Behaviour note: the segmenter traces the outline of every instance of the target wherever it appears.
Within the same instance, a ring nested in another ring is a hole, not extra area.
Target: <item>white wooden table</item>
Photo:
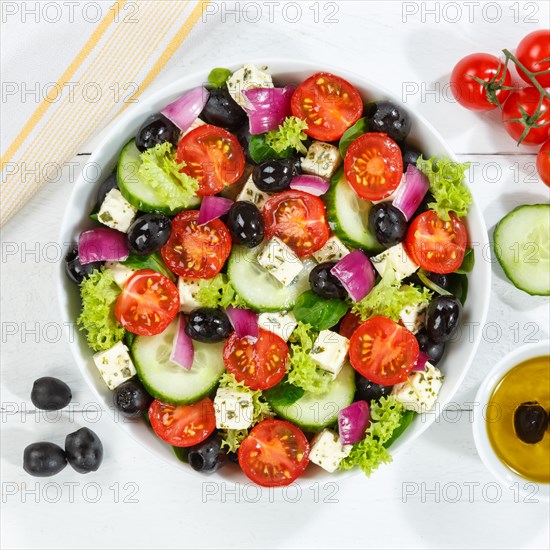
[[[488,323],[477,357],[455,400],[462,412],[445,414],[410,448],[368,480],[360,474],[329,485],[278,494],[230,485],[217,486],[164,465],[123,434],[96,402],[77,371],[60,327],[54,278],[61,251],[57,231],[72,183],[67,172],[62,180],[46,188],[6,225],[2,233],[2,302],[1,543],[3,548],[306,548],[422,548],[546,548],[549,543],[549,504],[521,501],[512,489],[499,489],[476,455],[468,410],[480,380],[505,353],[524,342],[549,337],[548,300],[529,297],[513,288],[495,266]],[[287,21],[297,15],[283,1],[271,17],[266,3],[252,3],[263,12],[261,21],[243,11],[237,24],[234,15],[221,12],[231,4],[217,3],[219,11],[198,25],[192,47],[181,47],[160,79],[205,65],[210,67],[261,56],[302,58],[350,68],[403,95],[408,107],[422,113],[438,128],[461,159],[473,161],[470,186],[490,228],[510,209],[523,203],[548,201],[548,193],[534,173],[534,150],[515,146],[498,124],[496,114],[481,116],[467,112],[454,103],[445,85],[454,62],[471,51],[499,51],[502,47],[514,48],[523,35],[549,22],[548,5],[542,2],[504,2],[453,4],[425,2],[353,2],[300,3],[302,14],[297,23]],[[62,444],[66,434],[85,425],[97,431],[105,445],[105,459],[101,470],[83,477],[68,467],[55,478],[33,479],[22,470],[22,449],[32,441],[48,440]],[[32,381],[45,374],[60,377],[72,386],[74,398],[69,411],[47,414],[35,412],[29,398]],[[87,144],[81,151],[88,154],[94,145]]]

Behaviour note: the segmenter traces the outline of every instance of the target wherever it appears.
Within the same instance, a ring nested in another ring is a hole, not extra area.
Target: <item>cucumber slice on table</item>
[[[494,234],[494,246],[496,256],[506,275],[515,286],[531,295],[550,295],[550,205],[546,204],[522,205],[513,210],[497,224]]]
[[[132,140],[125,145],[120,154],[117,169],[117,179],[119,188],[122,195],[134,206],[140,210],[146,212],[156,211],[168,214],[174,214],[184,208],[173,210],[168,207],[161,197],[159,197],[155,189],[142,180],[138,173],[139,168],[141,164],[140,153],[135,144],[135,140]],[[194,208],[199,206],[201,200],[199,196],[195,196],[187,206],[186,208]]]
[[[310,288],[309,281],[309,273],[316,264],[312,261],[306,260],[302,271],[289,286],[284,286],[257,262],[258,248],[248,248],[241,246],[234,246],[229,259],[228,268],[228,276],[237,293],[251,309],[262,312],[289,310],[293,307],[298,296]]]
[[[352,403],[355,391],[355,372],[349,363],[346,363],[326,393],[321,395],[305,392],[302,397],[290,405],[281,405],[276,401],[270,403],[274,411],[281,417],[294,423],[306,431],[317,432],[337,421],[338,412]]]
[[[374,235],[368,228],[368,218],[372,203],[358,197],[354,192],[345,177],[343,170],[339,170],[332,179],[330,188],[324,198],[327,206],[327,213],[329,224],[333,232],[346,244],[354,248],[361,248],[371,252],[378,252],[384,249],[377,241]]]
[[[139,336],[135,338],[131,348],[134,361],[138,376],[149,393],[154,397],[164,402],[174,404],[190,404],[198,401],[209,394],[217,384],[225,369],[222,355],[224,343],[207,344],[195,341],[193,343],[195,352],[193,366],[188,372],[169,360],[177,324],[177,319],[161,334],[153,336]]]

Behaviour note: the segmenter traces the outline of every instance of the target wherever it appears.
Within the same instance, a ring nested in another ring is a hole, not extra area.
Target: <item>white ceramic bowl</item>
[[[516,349],[509,353],[500,360],[489,373],[480,386],[475,398],[476,410],[474,414],[473,431],[475,444],[479,455],[485,465],[497,480],[504,486],[508,488],[513,487],[523,496],[544,501],[550,500],[550,484],[532,482],[523,477],[518,475],[502,463],[495,453],[488,436],[485,409],[496,386],[506,373],[519,364],[530,359],[546,355],[550,353],[550,340],[544,340],[534,344],[527,344]],[[537,485],[537,491],[533,494],[533,485]]]
[[[88,215],[95,201],[97,185],[112,172],[122,146],[134,136],[145,118],[150,114],[155,113],[189,89],[206,82],[210,67],[205,67],[204,71],[184,76],[129,108],[113,122],[104,134],[102,142],[88,160],[82,174],[76,182],[65,211],[61,228],[60,239],[62,243],[74,242],[82,230],[91,227]],[[473,341],[465,337],[449,346],[441,365],[446,378],[434,413],[415,418],[412,424],[392,448],[393,455],[409,445],[436,419],[438,413],[453,396],[463,381],[477,349],[481,336],[480,330]],[[487,232],[480,209],[474,204],[470,211],[467,223],[471,242],[475,244],[477,261],[474,269],[469,278],[469,294],[465,312],[465,320],[482,324],[486,321],[490,292],[490,262],[487,258],[489,249]],[[277,84],[297,84],[316,72],[322,70],[333,72],[352,82],[362,94],[363,99],[388,99],[401,104],[401,99],[359,75],[339,68],[288,60],[263,59],[254,61],[259,66],[267,65]],[[92,361],[92,352],[87,346],[83,335],[79,332],[76,341],[70,343],[76,363],[87,383],[107,409],[111,410],[111,394],[100,377]],[[416,144],[425,154],[455,156],[439,134],[424,118],[409,110],[413,123],[410,141]],[[128,423],[117,422],[123,430],[157,456],[175,465],[179,464],[170,447],[154,436],[142,422]],[[61,262],[57,283],[60,307],[63,320],[68,323],[74,323],[79,313],[80,304],[77,286],[65,276],[63,262]],[[328,476],[323,469],[309,467],[304,478],[318,480]],[[224,469],[215,475],[220,479],[227,477]],[[230,477],[240,476],[245,479],[241,473],[229,473]],[[487,261],[482,261],[482,249]],[[238,69],[242,64],[228,68]],[[192,468],[184,467],[192,473]]]

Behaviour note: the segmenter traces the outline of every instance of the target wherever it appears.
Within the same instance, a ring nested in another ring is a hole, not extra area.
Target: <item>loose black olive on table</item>
[[[367,119],[369,131],[385,133],[392,139],[397,142],[404,141],[407,137],[411,129],[411,120],[408,114],[404,108],[384,99],[383,101],[372,102],[368,103],[365,107],[364,115]]]
[[[537,402],[525,402],[518,406],[514,414],[514,427],[517,437],[526,444],[535,444],[542,440],[549,424],[549,418],[547,413],[543,407]]]
[[[169,142],[175,146],[179,143],[180,129],[161,113],[157,113],[149,117],[140,128],[136,136],[135,143],[139,151],[143,152],[148,149],[154,147],[158,144]]]
[[[426,354],[429,358],[429,362],[434,366],[438,364],[442,357],[444,353],[445,349],[445,343],[441,342],[435,342],[430,339],[426,331],[422,330],[415,335],[419,345],[419,349]]]
[[[381,397],[390,395],[392,390],[393,386],[382,386],[375,383],[360,375],[356,375],[356,386],[355,401],[363,400],[370,404],[372,400],[379,401]]]
[[[427,312],[426,327],[427,334],[430,339],[435,342],[446,342],[452,338],[458,331],[462,317],[463,308],[459,299],[453,296],[438,296],[430,302]]]
[[[403,172],[405,172],[410,164],[416,167],[417,159],[423,154],[419,150],[412,146],[408,144],[400,144],[400,148],[402,153],[403,167]]]
[[[407,233],[407,222],[403,213],[389,202],[385,202],[374,205],[370,210],[368,220],[370,230],[374,233],[375,237],[380,244],[388,248],[404,240]]]
[[[244,110],[234,100],[225,86],[221,88],[212,89],[207,102],[200,116],[205,121],[210,124],[223,127],[230,130],[233,130],[243,125],[247,122],[247,116]]]
[[[66,436],[65,443],[65,451],[68,463],[79,473],[88,473],[97,470],[101,465],[103,458],[103,446],[98,436],[90,429],[84,427]]]
[[[190,313],[185,330],[188,336],[195,340],[206,343],[213,343],[222,341],[229,337],[233,329],[228,317],[223,310],[212,308],[202,307],[194,310]]]
[[[295,165],[295,159],[283,159],[277,160],[274,159],[265,161],[254,168],[252,177],[256,187],[262,191],[272,193],[282,191],[288,189],[293,178],[296,174]]]
[[[215,471],[225,464],[227,457],[226,453],[222,449],[222,440],[216,434],[203,442],[190,448],[187,459],[189,464],[194,470],[205,473],[210,473]]]
[[[133,418],[140,417],[147,412],[153,399],[148,393],[138,378],[135,376],[121,384],[114,390],[113,397],[113,402],[115,407],[124,416],[128,418]]]
[[[43,377],[36,380],[33,384],[31,395],[31,401],[36,407],[42,410],[59,410],[67,406],[70,402],[72,398],[71,388],[65,382],[53,377]]]
[[[36,477],[47,477],[55,475],[64,469],[67,463],[65,451],[57,445],[49,442],[37,442],[29,445],[24,449],[23,464],[24,470],[29,474]]]
[[[231,207],[227,215],[226,224],[229,230],[234,243],[252,247],[259,245],[262,241],[264,237],[265,225],[263,217],[259,209],[252,203],[244,201],[237,201]]]
[[[309,279],[311,289],[318,295],[324,298],[331,299],[343,299],[347,297],[347,292],[340,281],[329,271],[335,266],[337,262],[325,262],[318,265],[310,272]]]
[[[78,245],[74,244],[66,255],[64,260],[65,264],[65,270],[68,277],[75,283],[80,284],[84,279],[89,277],[93,272],[95,270],[100,268],[103,264],[102,262],[94,262],[83,265],[80,261],[78,254]]]
[[[128,231],[127,237],[129,249],[136,254],[143,256],[149,255],[160,250],[169,239],[171,232],[171,221],[169,217],[163,214],[149,213],[139,217],[133,222]]]

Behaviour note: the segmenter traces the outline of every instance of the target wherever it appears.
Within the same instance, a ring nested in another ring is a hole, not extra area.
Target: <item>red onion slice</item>
[[[204,108],[208,100],[210,93],[205,87],[198,87],[191,90],[161,110],[161,113],[172,122],[184,133],[198,117]]]
[[[191,370],[194,359],[194,351],[192,339],[186,334],[185,329],[186,324],[184,315],[180,313],[177,323],[177,327],[173,342],[172,351],[170,357],[171,361],[187,371]]]
[[[314,175],[298,175],[293,178],[290,184],[291,189],[302,191],[316,196],[320,196],[326,193],[330,187],[330,183],[322,177]]]
[[[198,225],[200,226],[209,222],[226,214],[234,203],[231,199],[215,196],[205,196],[202,200],[198,220]]]
[[[245,98],[247,103],[244,107],[249,116],[250,133],[253,135],[260,134],[277,129],[287,116],[291,116],[290,103],[294,89],[291,85],[283,88],[251,88],[242,92]]]
[[[403,181],[398,188],[392,204],[403,213],[407,221],[412,217],[429,189],[429,181],[426,176],[415,167],[409,164]]]
[[[419,355],[419,356],[415,365],[413,369],[413,371],[425,371],[426,369],[426,363],[430,361],[430,357],[425,353],[421,351],[420,350]]]
[[[258,317],[256,313],[250,310],[237,308],[230,306],[226,310],[229,319],[234,328],[237,335],[240,338],[247,336],[254,338],[258,338]]]
[[[340,281],[352,299],[357,302],[364,298],[374,287],[376,278],[375,271],[368,257],[359,250],[355,250],[344,257],[331,269],[331,273]]]
[[[79,238],[78,251],[80,261],[82,265],[94,262],[103,261],[123,261],[128,258],[129,252],[126,234],[110,228],[95,228],[90,230],[82,232]]]
[[[356,401],[347,407],[339,411],[338,416],[338,425],[340,440],[343,445],[353,444],[364,439],[366,430],[370,423],[370,409],[367,401]]]

